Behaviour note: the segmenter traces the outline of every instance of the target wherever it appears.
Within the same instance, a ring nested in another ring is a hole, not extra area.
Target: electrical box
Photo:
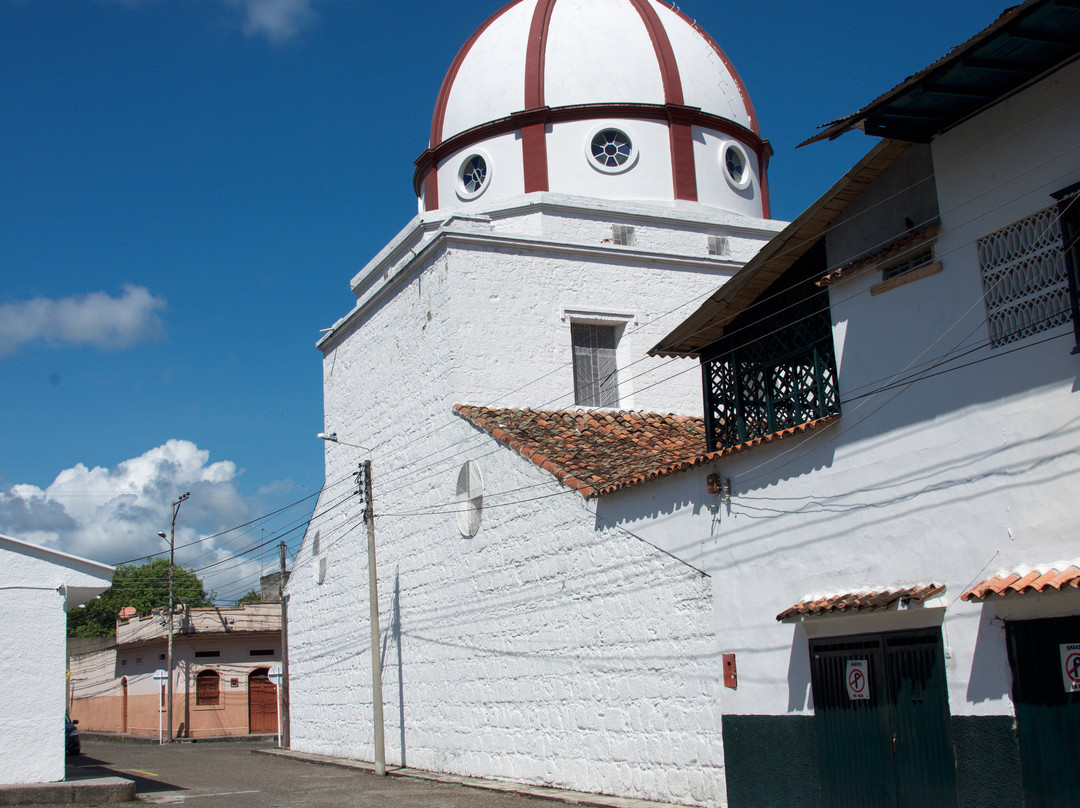
[[[735,653],[724,653],[722,657],[723,675],[725,687],[733,688],[737,688],[737,674]]]

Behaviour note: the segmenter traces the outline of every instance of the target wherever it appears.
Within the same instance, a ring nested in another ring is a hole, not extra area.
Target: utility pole
[[[168,572],[168,631],[167,664],[166,668],[168,673],[167,686],[167,742],[172,744],[173,738],[173,645],[174,623],[173,574],[175,543],[175,526],[178,512],[181,504],[190,497],[190,492],[186,492],[172,503],[172,514],[170,534],[170,552]]]
[[[371,469],[371,460],[364,460],[358,472],[362,478],[362,487],[364,499],[364,519],[367,529],[370,616],[374,729],[374,755],[375,773],[381,776],[386,774],[385,757],[382,685],[381,678],[382,669],[377,582],[373,501]]]
[[[286,541],[280,541],[280,565],[279,592],[281,623],[282,671],[281,683],[278,689],[280,702],[279,707],[281,718],[281,732],[280,745],[284,748],[290,748],[289,695],[289,676],[287,600],[285,595],[286,559]]]

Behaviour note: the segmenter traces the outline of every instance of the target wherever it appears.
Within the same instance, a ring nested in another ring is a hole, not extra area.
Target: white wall
[[[1077,557],[1075,494],[1080,477],[1079,359],[1074,355],[1070,325],[991,352],[973,240],[1051,203],[1049,193],[1080,179],[1075,139],[1080,113],[1075,94],[1080,68],[1075,64],[933,143],[943,225],[936,250],[943,272],[878,295],[868,293],[881,276],[871,269],[830,287],[844,413],[834,426],[747,451],[651,485],[602,499],[598,512],[713,573],[718,650],[737,653],[739,687],[722,693],[724,713],[781,715],[811,713],[806,632],[842,634],[943,623],[951,710],[954,715],[1011,714],[1009,670],[1001,615],[1076,613],[1077,592],[970,604],[958,600],[964,589],[1004,568],[1053,563]],[[946,584],[944,596],[906,613],[838,617],[797,626],[776,624],[775,615],[807,596],[931,582]],[[717,499],[705,493],[705,476],[715,471],[732,480],[733,500],[714,517],[706,507]],[[954,350],[959,358],[908,386],[876,391]]]
[[[61,781],[66,773],[63,722],[65,708],[66,610],[79,602],[68,603],[67,586],[97,593],[108,587],[112,569],[0,536],[0,683],[0,785]]]
[[[711,583],[700,571],[601,521],[580,497],[453,413],[454,403],[555,407],[573,404],[568,309],[630,312],[619,354],[626,406],[673,411],[700,408],[700,371],[694,362],[639,361],[681,315],[661,316],[714,290],[737,264],[705,257],[705,232],[726,232],[738,252],[780,225],[691,208],[696,221],[669,209],[634,206],[612,212],[641,226],[643,243],[624,249],[603,243],[612,234],[603,203],[589,212],[578,202],[548,198],[542,205],[521,202],[517,212],[490,211],[487,218],[452,218],[428,234],[405,233],[354,280],[359,305],[324,342],[325,429],[346,443],[326,444],[327,481],[289,583],[292,746],[299,750],[372,759],[366,536],[353,473],[369,450],[373,465],[389,763],[688,804],[721,805],[724,799]],[[485,478],[485,517],[477,537],[465,540],[456,529],[455,484],[466,459],[477,461]]]

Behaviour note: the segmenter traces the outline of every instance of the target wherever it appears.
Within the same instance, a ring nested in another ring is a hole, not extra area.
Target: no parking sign
[[[868,700],[870,697],[868,675],[868,660],[848,660],[846,666],[846,687],[849,700]]]
[[[1080,643],[1059,645],[1062,667],[1063,683],[1066,692],[1080,692]]]

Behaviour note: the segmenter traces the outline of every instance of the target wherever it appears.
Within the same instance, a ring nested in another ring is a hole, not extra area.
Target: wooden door
[[[249,724],[249,732],[252,734],[277,733],[277,704],[278,698],[276,686],[269,680],[269,668],[260,668],[253,671],[248,678]]]

